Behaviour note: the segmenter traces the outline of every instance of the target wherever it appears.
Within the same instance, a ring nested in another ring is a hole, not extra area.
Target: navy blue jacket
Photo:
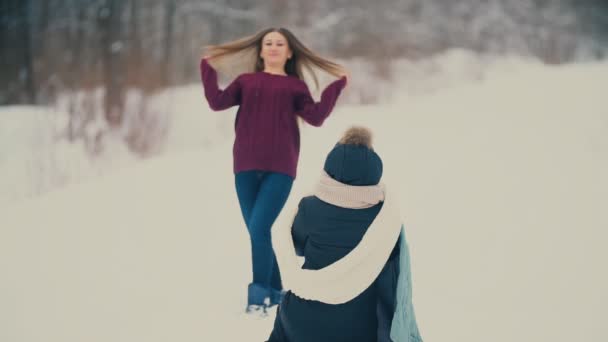
[[[324,342],[357,341],[367,342],[378,341],[389,341],[390,324],[395,306],[395,289],[397,280],[398,258],[398,243],[397,243],[384,269],[374,283],[361,294],[347,303],[336,305],[301,299],[292,293],[288,292],[278,310],[273,333],[269,341],[307,342],[312,341]],[[303,268],[315,270],[323,268],[344,257],[358,245],[366,231],[382,207],[382,203],[367,209],[352,209],[342,208],[326,203],[311,195],[301,200],[292,228],[292,234],[297,253],[306,258]]]
[[[289,291],[279,306],[273,331],[268,342],[357,342],[389,342],[390,327],[396,303],[395,298],[399,265],[399,241],[397,241],[387,263],[375,282],[358,296],[346,303],[335,305],[300,298]],[[339,207],[325,202],[314,196],[301,199],[292,228],[292,235],[297,254],[305,257],[304,269],[318,270],[325,267],[344,257],[357,246],[382,207],[383,203],[367,209],[351,209]],[[377,185],[382,175],[382,162],[379,156],[371,149],[364,146],[337,144],[328,155],[324,167],[328,175],[341,183],[356,186]]]

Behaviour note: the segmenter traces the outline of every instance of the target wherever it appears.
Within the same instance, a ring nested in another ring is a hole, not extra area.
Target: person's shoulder
[[[288,76],[289,80],[290,88],[296,93],[308,93],[309,91],[308,84],[303,80],[295,76]]]
[[[295,76],[290,76],[289,78],[293,84],[299,87],[301,87],[308,88],[308,87],[307,83],[303,80]]]
[[[256,77],[256,73],[254,72],[245,72],[240,74],[234,79],[236,79],[242,81],[247,81],[252,79]]]
[[[310,210],[310,208],[315,208],[318,204],[319,200],[316,196],[312,195],[308,195],[310,196],[306,196],[302,197],[298,205],[298,210],[303,211]]]
[[[342,209],[332,204],[325,202],[315,195],[311,195],[302,198],[300,205],[301,210],[313,212],[320,211],[318,210],[324,211],[328,210],[332,211],[337,208]]]
[[[298,204],[298,215],[302,221],[306,216],[307,218],[307,212],[311,210],[314,212],[315,206],[316,208],[315,201],[317,200],[315,196],[313,195],[308,195],[310,196],[305,196],[301,198]]]
[[[308,195],[310,196],[304,196],[300,201],[300,206],[304,206],[308,205],[316,200],[316,196],[312,195]]]

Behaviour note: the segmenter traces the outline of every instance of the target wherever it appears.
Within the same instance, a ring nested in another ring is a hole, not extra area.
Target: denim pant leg
[[[251,215],[261,183],[263,175],[263,172],[257,171],[243,171],[245,172],[240,172],[235,175],[235,184],[240,207],[243,218],[248,231],[249,231],[249,219]]]
[[[289,195],[293,182],[293,178],[284,174],[268,172],[257,172],[251,173],[250,171],[236,174],[237,191],[242,212],[248,227],[252,248],[253,282],[267,288],[282,289],[281,283],[275,256],[272,247],[270,232],[272,225],[282,209]],[[251,200],[254,196],[253,204],[251,206]]]
[[[249,223],[253,254],[254,282],[259,283],[266,287],[270,287],[274,266],[276,262],[272,246],[270,233],[272,225],[278,216],[286,201],[291,190],[293,179],[287,175],[276,173],[268,173],[265,176],[260,187],[250,218]]]

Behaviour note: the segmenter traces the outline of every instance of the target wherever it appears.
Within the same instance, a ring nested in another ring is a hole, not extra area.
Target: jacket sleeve
[[[392,253],[376,281],[377,291],[378,295],[376,308],[378,328],[377,332],[378,342],[393,342],[390,337],[391,327],[393,318],[396,308],[396,297],[399,267],[399,259],[398,255],[399,249],[399,240],[397,243]]]
[[[322,125],[324,121],[332,111],[339,96],[346,84],[346,78],[343,77],[328,85],[322,93],[320,102],[315,102],[306,84],[302,82],[302,85],[298,89],[295,99],[295,111],[300,116],[308,123],[314,126],[318,127]]]
[[[298,206],[298,210],[293,222],[292,231],[292,237],[296,252],[297,256],[304,256],[304,248],[306,244],[309,234],[307,226],[305,222],[305,212],[304,197],[300,202]]]
[[[210,65],[206,59],[201,59],[200,66],[201,80],[204,87],[204,93],[211,109],[217,111],[226,109],[236,105],[239,105],[241,101],[241,86],[239,80],[240,78],[235,79],[230,85],[223,90],[219,89],[217,73],[215,69]]]

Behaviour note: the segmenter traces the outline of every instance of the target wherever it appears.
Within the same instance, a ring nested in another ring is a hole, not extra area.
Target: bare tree
[[[124,82],[125,77],[121,63],[124,43],[121,39],[121,16],[124,5],[123,0],[103,0],[97,14],[98,27],[101,34],[101,51],[105,89],[104,108],[106,119],[110,127],[115,128],[120,127],[123,117],[125,87]]]
[[[176,11],[176,4],[175,0],[165,0],[165,16],[164,21],[165,21],[163,52],[163,56],[161,64],[161,68],[162,80],[163,86],[168,86],[171,84],[170,69],[171,60],[173,48],[173,42],[174,20],[175,15]]]
[[[0,104],[19,103],[36,103],[36,90],[34,77],[33,58],[31,36],[31,5],[29,0],[9,0],[2,3],[0,9],[0,71],[3,75],[0,82],[2,89],[0,92]]]

